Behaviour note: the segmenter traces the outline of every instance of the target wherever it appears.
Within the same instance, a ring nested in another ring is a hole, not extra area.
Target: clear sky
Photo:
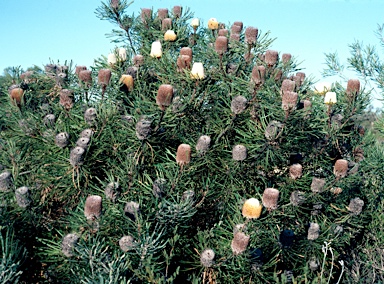
[[[375,33],[378,24],[384,24],[384,0],[220,0],[187,0],[136,0],[130,7],[129,14],[139,15],[141,8],[172,8],[175,4],[187,7],[206,24],[209,18],[213,17],[227,24],[236,21],[243,21],[244,25],[257,27],[263,33],[270,31],[270,36],[277,39],[270,48],[283,53],[290,53],[299,61],[306,74],[322,81],[321,72],[325,66],[324,53],[337,51],[342,62],[346,62],[349,52],[348,44],[358,40],[366,44],[376,45],[382,55]],[[108,22],[99,20],[95,15],[95,11],[102,1],[93,0],[0,0],[0,23],[2,28],[0,34],[0,73],[5,67],[21,65],[24,69],[34,65],[42,67],[51,60],[56,61],[72,60],[77,65],[93,65],[93,59],[107,54],[115,47],[106,36],[114,26]]]

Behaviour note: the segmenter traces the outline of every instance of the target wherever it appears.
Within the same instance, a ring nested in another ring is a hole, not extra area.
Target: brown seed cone
[[[233,148],[232,152],[232,156],[233,160],[238,161],[242,161],[246,159],[247,157],[247,148],[243,145],[235,145]]]
[[[164,8],[159,8],[158,11],[158,17],[161,21],[162,20],[166,18],[168,18],[168,9]]]
[[[27,208],[32,202],[31,198],[30,197],[30,191],[28,187],[26,186],[22,186],[24,187],[17,188],[15,192],[15,195],[18,206],[22,208]]]
[[[126,252],[133,249],[135,245],[134,244],[134,238],[132,236],[128,235],[129,236],[124,236],[119,240],[119,244],[120,248],[123,252]]]
[[[274,77],[275,81],[279,81],[281,80],[283,75],[283,71],[280,69],[276,68],[274,72]]]
[[[88,220],[92,220],[96,219],[100,217],[102,212],[102,197],[97,195],[92,195],[87,197],[84,208],[84,214],[87,219]]]
[[[231,26],[231,33],[234,34],[240,34],[242,30],[242,26],[241,26],[234,24]]]
[[[180,49],[180,55],[186,55],[190,57],[192,61],[193,56],[193,52],[191,48],[189,47],[184,47]]]
[[[94,133],[92,129],[85,129],[80,133],[80,137],[91,138]]]
[[[190,69],[191,65],[191,58],[187,55],[180,55],[177,59],[177,71],[179,72],[183,72],[184,69]]]
[[[256,43],[258,35],[258,29],[250,26],[251,27],[247,27],[245,31],[245,42],[250,45],[254,45]]]
[[[288,79],[284,79],[286,80],[283,80],[281,87],[281,94],[285,93],[286,92],[294,92],[296,85],[297,84],[293,81]]]
[[[74,233],[69,234],[65,235],[62,241],[61,248],[62,253],[67,257],[72,257],[74,252],[74,248],[76,245],[80,237],[76,234]]]
[[[252,75],[251,73],[252,80],[256,85],[260,85],[264,83],[265,79],[266,70],[264,66],[260,65],[258,66],[254,66],[252,70]]]
[[[326,180],[322,178],[318,178],[314,177],[312,179],[311,187],[311,191],[314,193],[318,193],[323,192],[326,181]]]
[[[23,100],[24,90],[18,87],[11,89],[9,94],[11,99],[12,103],[17,105],[20,106]]]
[[[137,67],[139,67],[143,65],[144,63],[144,56],[142,55],[135,55],[133,58],[133,64]]]
[[[233,24],[233,26],[238,26],[239,30],[240,28],[239,34],[242,30],[243,28],[243,22],[241,21],[235,21]]]
[[[111,182],[107,184],[104,191],[106,199],[111,200],[113,202],[115,202],[118,195],[118,191],[120,186],[118,182]]]
[[[298,72],[297,71],[296,76],[300,78],[300,86],[304,83],[306,76],[307,75],[303,72]]]
[[[147,21],[151,19],[152,17],[152,10],[148,8],[142,8],[141,11],[141,19],[144,24],[147,24]]]
[[[173,14],[175,18],[180,18],[182,14],[182,6],[174,6],[173,9]]]
[[[151,121],[143,117],[144,118],[140,118],[140,119],[136,124],[136,136],[137,136],[139,140],[143,140],[147,138],[151,133],[152,129],[151,128]]]
[[[162,21],[162,30],[164,31],[173,29],[172,28],[172,19],[170,18],[164,18]]]
[[[71,90],[67,89],[64,89],[60,90],[60,102],[59,100],[60,105],[64,107],[64,109],[69,110],[73,107],[73,93]]]
[[[75,70],[75,74],[79,76],[80,71],[87,70],[87,67],[85,66],[76,66]]]
[[[247,107],[248,103],[248,100],[243,96],[239,95],[235,97],[234,97],[231,103],[231,111],[235,114],[239,114],[243,112],[244,112]]]
[[[292,55],[289,53],[286,53],[282,54],[282,60],[283,64],[287,64],[291,61]]]
[[[85,111],[84,116],[84,118],[86,122],[90,125],[94,124],[96,121],[97,116],[97,112],[95,108],[89,108]]]
[[[85,149],[81,147],[75,147],[75,148],[71,150],[70,155],[70,164],[75,167],[76,166],[82,165],[84,161],[84,157],[83,156],[85,152]]]
[[[354,215],[359,215],[362,211],[362,209],[364,205],[364,201],[361,199],[357,197],[358,198],[351,199],[351,200],[348,206],[348,210]]]
[[[345,177],[347,175],[348,167],[348,161],[344,159],[341,159],[337,160],[334,166],[334,170],[333,171],[335,176],[338,177]]]
[[[305,193],[300,191],[294,191],[291,193],[290,200],[291,204],[294,206],[298,206],[304,203],[306,199],[305,197]]]
[[[267,50],[265,54],[265,60],[266,64],[270,67],[274,66],[278,61],[278,52],[273,50]]]
[[[360,81],[357,79],[352,79],[348,80],[346,92],[349,97],[353,96],[360,92]]]
[[[297,104],[298,100],[298,94],[295,92],[291,92],[287,91],[289,92],[283,92],[282,97],[282,109],[286,111],[296,109]]]
[[[262,210],[262,206],[257,198],[250,198],[244,202],[242,209],[242,214],[245,218],[249,218],[251,219],[256,218],[256,219],[260,217]]]
[[[124,208],[125,215],[127,216],[133,220],[135,220],[137,215],[140,213],[140,207],[139,203],[132,201],[128,202],[127,202]]]
[[[86,86],[90,86],[88,85],[92,84],[92,71],[90,70],[81,70],[78,75],[81,82],[83,82]]]
[[[61,132],[55,136],[55,143],[58,147],[63,148],[64,148],[68,145],[69,141],[69,134],[66,132]]]
[[[227,52],[228,46],[228,38],[224,36],[219,36],[216,38],[215,45],[215,51],[220,55],[222,55]]]
[[[213,250],[208,248],[201,252],[200,257],[200,261],[203,266],[207,268],[212,266],[214,263],[215,254]]]
[[[262,198],[262,202],[263,206],[271,210],[273,210],[277,208],[277,205],[279,196],[279,192],[277,189],[273,188],[266,188],[264,191]]]
[[[240,41],[240,35],[239,34],[231,33],[230,38],[230,40],[235,41]]]
[[[100,69],[98,73],[98,83],[103,86],[105,86],[109,85],[111,77],[111,70],[109,69]]]
[[[234,255],[238,255],[244,252],[246,249],[249,243],[250,237],[245,234],[242,232],[237,232],[234,236],[234,237],[231,243],[231,247]]]
[[[230,32],[226,29],[222,29],[218,30],[218,36],[223,36],[227,37],[229,33]]]
[[[130,75],[123,74],[121,77],[119,82],[122,84],[126,87],[128,91],[132,91],[134,87],[134,80],[132,76]]]
[[[11,190],[12,184],[12,175],[9,171],[5,171],[0,174],[0,192],[7,192]]]
[[[201,136],[200,136],[197,142],[196,146],[196,150],[198,153],[205,154],[208,150],[211,142],[211,138],[209,136],[205,135]]]
[[[310,223],[310,225],[308,231],[307,239],[310,240],[316,240],[319,236],[320,231],[320,227],[319,224],[315,223]]]
[[[190,163],[191,155],[191,149],[190,145],[186,144],[180,144],[178,147],[176,157],[176,162],[181,166],[185,165]]]
[[[156,98],[156,103],[159,107],[161,110],[165,110],[170,104],[171,106],[173,95],[173,89],[172,85],[166,84],[162,84],[164,85],[160,85]]]
[[[294,164],[290,166],[289,172],[290,178],[294,179],[295,180],[302,177],[302,169],[303,171],[302,165],[298,164]]]

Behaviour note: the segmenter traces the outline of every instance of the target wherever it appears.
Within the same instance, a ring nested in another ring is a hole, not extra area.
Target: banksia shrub
[[[268,209],[273,210],[277,208],[277,205],[279,197],[279,192],[277,189],[273,188],[266,188],[264,191],[262,198],[262,205]]]
[[[84,214],[87,219],[88,220],[92,220],[96,219],[100,217],[102,212],[102,200],[101,196],[96,195],[92,195],[87,197],[84,208]]]
[[[187,144],[180,144],[177,149],[176,158],[176,162],[181,166],[186,165],[190,163],[191,155],[191,146]]]
[[[251,238],[242,232],[237,232],[234,236],[233,241],[232,239],[231,245],[232,251],[234,255],[238,255],[244,252],[247,248],[250,239]]]
[[[215,254],[213,250],[208,248],[204,250],[203,250],[200,255],[200,262],[203,266],[207,268],[212,266],[214,263]]]
[[[167,107],[171,105],[173,96],[173,86],[168,84],[162,84],[164,85],[160,85],[157,94],[156,99],[156,103],[159,107],[161,110],[165,110]]]

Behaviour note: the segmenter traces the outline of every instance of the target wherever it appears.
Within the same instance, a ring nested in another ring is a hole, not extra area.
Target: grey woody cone
[[[214,263],[215,254],[213,250],[208,248],[204,250],[203,250],[200,255],[200,261],[203,266],[207,268],[212,266]]]
[[[319,236],[320,231],[320,227],[319,224],[315,223],[310,223],[309,226],[307,238],[309,240],[316,240]]]
[[[295,180],[302,177],[302,172],[303,170],[302,165],[298,164],[294,164],[290,166],[289,170],[289,174],[290,178]]]
[[[276,121],[271,121],[267,126],[264,133],[267,140],[271,140],[269,141],[276,139],[277,136],[281,130],[283,126],[284,125],[280,122]]]
[[[12,175],[9,171],[5,171],[0,174],[0,191],[2,192],[6,192],[10,191],[13,184],[12,181]]]
[[[71,150],[70,155],[70,164],[73,166],[77,166],[82,165],[84,161],[84,157],[85,149],[81,147],[75,147],[75,148]]]
[[[240,95],[238,95],[232,99],[231,106],[231,111],[235,114],[239,114],[243,112],[244,112],[247,107],[248,103],[248,101],[244,96]]]
[[[94,124],[96,121],[97,116],[97,112],[95,108],[89,108],[85,111],[84,116],[84,118],[86,122],[90,125]]]
[[[251,79],[254,84],[258,86],[264,83],[265,81],[265,75],[266,71],[264,66],[260,65],[261,66],[254,66],[252,70]]]
[[[274,50],[267,50],[265,54],[265,58],[264,60],[266,64],[270,67],[274,66],[278,61],[278,52]]]
[[[188,191],[184,191],[182,195],[182,201],[193,201],[195,196],[195,192],[192,190],[186,190]]]
[[[104,191],[106,199],[110,200],[114,202],[115,202],[118,195],[118,191],[120,186],[118,182],[111,182],[107,184]]]
[[[161,21],[162,20],[166,18],[168,18],[168,9],[164,8],[159,8],[158,11],[158,17]]]
[[[145,118],[146,117],[141,117],[139,121],[136,124],[136,135],[139,140],[143,140],[147,138],[151,134],[152,130],[151,125],[151,121]]]
[[[127,202],[124,208],[125,215],[132,219],[133,220],[135,220],[137,215],[140,213],[140,208],[139,203],[132,201],[128,202]]]
[[[90,139],[94,133],[95,132],[91,129],[85,129],[80,133],[80,137],[88,138]]]
[[[45,104],[41,104],[39,107],[41,110],[45,115],[50,113],[52,112],[51,109],[50,105],[47,103],[43,103]]]
[[[245,42],[250,45],[254,45],[256,43],[258,35],[258,29],[250,26],[251,27],[247,27],[245,31]]]
[[[92,71],[90,70],[81,70],[78,75],[79,76],[79,80],[84,84],[87,86],[90,86],[92,83]]]
[[[159,107],[161,110],[165,110],[167,107],[171,105],[173,96],[173,86],[168,84],[163,84],[159,86],[156,98],[156,103]]]
[[[74,249],[80,237],[77,234],[73,233],[72,233],[65,235],[62,241],[61,248],[62,253],[67,257],[72,257],[74,254]]]
[[[156,198],[161,198],[165,195],[166,191],[167,183],[166,179],[162,178],[157,178],[153,183],[153,189],[152,191],[153,193]]]
[[[176,155],[176,162],[181,166],[185,165],[190,163],[191,157],[191,146],[187,144],[180,144],[178,147]]]
[[[311,191],[314,193],[320,193],[324,191],[324,187],[326,182],[326,180],[322,178],[318,178],[314,177],[312,179],[311,187]]]
[[[361,199],[357,197],[358,198],[351,199],[349,204],[348,206],[348,210],[354,215],[359,215],[362,211],[362,209],[364,205],[364,201]]]
[[[48,127],[53,127],[55,125],[56,117],[54,114],[47,114],[44,118],[43,120],[45,125]]]
[[[273,210],[277,208],[277,205],[279,196],[279,192],[277,189],[273,188],[266,188],[263,193],[262,200],[262,205],[268,209]]]
[[[197,142],[196,147],[196,151],[201,154],[205,154],[208,150],[210,146],[211,140],[210,136],[205,135],[201,135],[203,136],[200,136]]]
[[[88,221],[89,220],[94,220],[100,217],[102,212],[102,197],[98,195],[92,195],[87,197],[84,208],[84,214]]]
[[[227,37],[229,33],[230,32],[226,29],[219,29],[218,32],[218,36],[223,36]]]
[[[287,64],[291,61],[292,55],[289,53],[286,53],[282,54],[282,60],[283,64]]]
[[[308,264],[309,268],[311,271],[315,271],[318,270],[320,265],[318,260],[316,258],[312,258],[309,262]]]
[[[247,157],[247,148],[243,145],[235,145],[233,148],[232,152],[232,156],[233,160],[238,161],[242,161],[246,159]]]
[[[348,161],[344,159],[340,159],[338,160],[337,160],[334,166],[334,168],[333,172],[336,177],[345,177],[347,175],[348,169]]]
[[[172,19],[170,18],[164,18],[162,21],[162,30],[164,31],[171,30],[172,28]]]
[[[359,93],[360,91],[360,81],[357,79],[351,79],[349,80],[348,81],[346,91],[347,95],[351,97]]]
[[[305,197],[305,193],[301,191],[296,190],[292,192],[290,197],[289,200],[291,202],[293,206],[299,206],[304,203],[306,198]]]
[[[119,246],[122,251],[125,252],[132,250],[135,246],[134,239],[132,236],[128,235],[129,236],[123,236],[119,241]]]
[[[135,67],[139,67],[143,65],[144,63],[144,56],[142,55],[135,55],[133,58],[133,63]]]
[[[293,81],[289,79],[284,79],[286,80],[283,80],[281,87],[281,94],[283,94],[287,92],[294,92],[296,85],[295,81]]]
[[[231,243],[231,248],[234,255],[238,255],[242,253],[246,250],[249,243],[250,237],[244,233],[242,232],[237,232],[234,236],[234,237]]]
[[[60,90],[60,102],[59,100],[60,105],[64,107],[67,110],[71,109],[73,106],[73,93],[71,90],[67,89],[64,89]]]
[[[109,69],[100,69],[98,73],[98,83],[103,86],[108,86],[110,82],[111,76],[111,70]]]
[[[175,18],[180,18],[182,13],[182,6],[174,6],[173,9],[173,14]]]
[[[342,226],[338,225],[336,227],[335,225],[335,229],[334,227],[333,233],[337,235],[338,234],[342,234],[344,230],[344,228]]]
[[[55,143],[58,147],[63,148],[64,148],[68,145],[69,141],[69,134],[66,132],[60,132],[62,133],[58,133],[55,137]]]
[[[228,48],[228,38],[225,36],[219,36],[216,38],[215,45],[215,51],[220,55],[222,55],[227,52]]]
[[[30,195],[31,194],[29,188],[26,186],[22,186],[24,187],[17,188],[15,192],[16,200],[17,203],[19,207],[23,208],[27,208],[32,202]]]
[[[79,73],[84,70],[87,70],[87,67],[85,66],[76,66],[75,70],[75,74],[79,76]]]
[[[76,145],[76,146],[81,147],[85,150],[87,150],[87,149],[89,145],[90,139],[86,137],[81,137],[77,140]]]

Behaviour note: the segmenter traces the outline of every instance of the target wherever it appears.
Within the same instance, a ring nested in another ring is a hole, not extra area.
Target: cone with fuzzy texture
[[[281,87],[281,94],[284,94],[286,92],[294,92],[296,85],[297,84],[293,81],[288,79],[284,79],[286,80],[283,80]]]
[[[227,53],[228,45],[228,38],[224,36],[219,36],[216,38],[215,45],[215,50],[219,55],[223,55],[226,51]]]
[[[120,249],[124,252],[126,252],[133,249],[134,247],[134,238],[132,236],[128,235],[129,236],[123,236],[119,241],[119,245]]]
[[[61,90],[60,91],[60,102],[59,100],[60,105],[64,107],[64,109],[68,110],[72,108],[73,106],[73,93],[71,90],[67,89],[63,89]]]
[[[186,55],[190,57],[192,61],[193,53],[193,52],[191,48],[189,47],[184,47],[180,49],[180,55]]]
[[[300,191],[294,191],[291,193],[290,200],[291,204],[294,206],[298,206],[302,204],[303,204],[306,199],[305,197],[305,193]]]
[[[74,252],[74,249],[80,237],[76,234],[74,233],[69,234],[65,235],[62,241],[61,248],[62,253],[67,257],[72,257]]]
[[[308,231],[307,239],[310,240],[316,240],[319,236],[320,231],[320,227],[319,224],[315,223],[310,223]]]
[[[201,136],[200,136],[197,142],[196,146],[196,150],[198,153],[205,154],[208,150],[211,142],[211,138],[209,136],[205,135]]]
[[[75,70],[75,74],[78,75],[79,75],[80,71],[87,70],[87,67],[85,66],[76,66]]]
[[[325,186],[326,180],[322,178],[318,178],[314,177],[312,179],[311,187],[311,191],[314,193],[319,193],[323,191]]]
[[[262,198],[262,200],[263,206],[271,210],[273,210],[277,208],[278,199],[279,197],[279,192],[277,189],[273,188],[266,188],[264,191]]]
[[[246,250],[249,243],[250,237],[245,234],[242,232],[237,232],[234,236],[233,241],[232,239],[231,245],[232,251],[234,255],[238,255],[242,253]]]
[[[266,64],[270,67],[274,66],[277,63],[278,59],[278,52],[273,50],[267,50],[265,54],[265,60]]]
[[[156,99],[156,103],[159,107],[161,110],[165,110],[172,102],[173,94],[173,89],[172,85],[166,84],[162,84],[164,85],[160,85],[157,94]]]
[[[108,86],[111,78],[111,70],[109,69],[100,69],[98,73],[98,83],[103,86]]]
[[[180,55],[177,59],[177,71],[179,72],[183,72],[184,69],[190,69],[191,65],[191,58],[187,55]]]
[[[80,137],[82,137],[91,138],[94,133],[95,132],[91,129],[85,129],[80,133]]]
[[[28,187],[26,186],[22,186],[24,187],[17,188],[15,192],[16,200],[19,207],[24,208],[28,207],[32,202],[32,201],[30,198],[30,191]]]
[[[137,67],[142,66],[144,63],[144,56],[142,55],[135,55],[133,58],[133,64]]]
[[[151,128],[151,121],[145,118],[146,117],[141,117],[139,121],[137,122],[136,127],[136,136],[137,136],[139,140],[143,140],[147,138],[151,133],[152,129]]]
[[[263,84],[265,80],[265,73],[266,71],[264,66],[260,65],[261,66],[254,66],[252,70],[252,75],[251,73],[252,80],[254,83],[254,84],[258,86],[259,85]]]
[[[86,122],[90,125],[94,124],[96,121],[97,116],[97,112],[95,108],[89,108],[85,111],[84,116],[84,118]]]
[[[239,25],[234,23],[231,27],[231,33],[234,34],[240,34],[242,30],[243,26],[242,27],[242,22],[237,22],[237,23],[241,23],[241,25],[239,24]]]
[[[152,191],[155,197],[157,198],[161,198],[165,195],[166,191],[166,187],[167,183],[166,179],[162,178],[157,178],[153,183]]]
[[[90,70],[83,70],[79,72],[79,77],[80,81],[86,86],[89,87],[92,83],[92,71]]]
[[[0,191],[3,192],[7,192],[11,190],[12,184],[12,175],[9,171],[5,171],[0,174]]]
[[[286,53],[282,54],[282,60],[283,64],[287,64],[291,61],[292,55],[289,53]]]
[[[276,139],[283,126],[283,125],[281,122],[272,120],[274,121],[270,121],[265,130],[265,135],[266,139],[271,141],[272,140]]]
[[[220,29],[218,32],[218,36],[223,36],[227,37],[229,33],[230,32],[226,29]]]
[[[208,248],[201,252],[200,257],[200,261],[203,266],[207,268],[212,266],[214,263],[215,254],[213,250]]]
[[[239,34],[231,33],[230,38],[231,41],[240,41],[240,35]]]
[[[82,165],[84,161],[84,157],[83,156],[85,152],[85,149],[81,147],[75,147],[75,148],[71,150],[70,155],[70,164],[73,166],[77,166]]]
[[[105,196],[107,199],[113,201],[111,202],[115,202],[118,195],[118,191],[120,187],[119,183],[117,182],[111,182],[109,183],[108,183],[104,190]]]
[[[142,8],[141,11],[141,19],[144,24],[147,24],[148,20],[150,20],[152,16],[152,10],[148,8]]]
[[[167,30],[171,30],[172,28],[172,19],[170,18],[164,18],[162,21],[162,29],[163,31]]]
[[[247,148],[243,145],[235,145],[233,148],[232,152],[232,156],[233,160],[238,161],[242,161],[246,159],[247,157]]]
[[[349,97],[351,97],[355,95],[360,92],[360,81],[357,79],[349,79],[347,85],[346,92]]]
[[[256,219],[260,217],[262,209],[262,205],[260,203],[258,199],[254,198],[250,198],[244,202],[242,209],[242,214],[245,218]]]
[[[295,180],[299,178],[301,178],[302,174],[302,165],[298,164],[294,164],[290,166],[289,173],[290,178],[291,178]]]
[[[296,76],[300,78],[299,86],[300,86],[304,83],[306,76],[307,75],[303,72],[298,72],[297,71]]]
[[[254,45],[256,43],[258,35],[258,29],[254,27],[247,27],[245,31],[245,42],[250,45]]]
[[[180,6],[174,6],[173,9],[173,14],[175,18],[180,18],[182,13],[182,7]]]
[[[286,111],[297,109],[296,108],[298,100],[298,94],[295,92],[283,92],[282,97],[282,109]]]
[[[87,150],[89,142],[90,142],[90,139],[85,137],[81,137],[77,140],[76,145],[76,146],[84,148],[86,150]]]
[[[231,103],[231,111],[235,114],[239,114],[243,112],[244,112],[247,107],[248,103],[248,100],[243,96],[239,95],[235,97],[234,97]]]
[[[362,211],[362,209],[364,205],[364,201],[361,199],[357,197],[358,198],[351,199],[351,200],[348,206],[348,210],[354,215],[359,215]]]
[[[158,11],[158,17],[161,21],[162,20],[166,18],[168,18],[168,9],[166,8],[159,8]]]
[[[178,147],[176,157],[176,162],[181,166],[188,164],[189,164],[191,157],[191,149],[190,145],[186,144],[180,144]]]
[[[173,42],[174,41],[177,39],[177,36],[173,30],[167,30],[165,34],[164,35],[164,39],[165,41],[169,41]]]
[[[102,197],[97,195],[92,195],[87,197],[84,208],[84,214],[87,219],[88,220],[92,220],[96,219],[100,217],[102,212]]]
[[[345,177],[347,175],[348,167],[348,161],[343,159],[338,159],[340,160],[337,160],[334,166],[334,168],[333,172],[336,177]]]
[[[58,133],[55,137],[55,143],[58,147],[63,148],[64,148],[68,145],[69,141],[69,134],[66,132],[60,132],[62,133]]]

